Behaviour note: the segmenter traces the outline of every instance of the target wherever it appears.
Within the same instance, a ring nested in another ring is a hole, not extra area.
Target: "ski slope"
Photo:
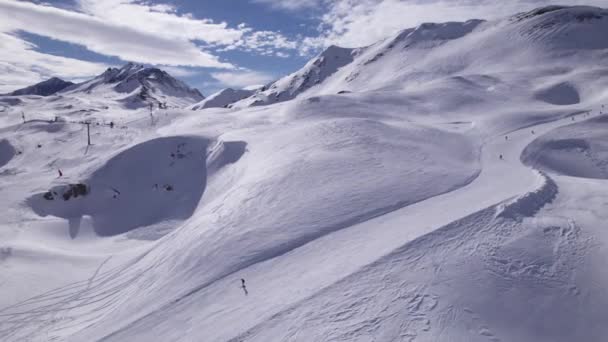
[[[482,149],[482,171],[472,183],[456,190],[415,204],[318,239],[306,245],[217,281],[208,287],[202,288],[145,317],[109,336],[104,340],[113,341],[159,338],[163,340],[182,340],[193,334],[215,340],[288,340],[295,337],[305,340],[329,340],[333,337],[314,331],[311,336],[301,335],[298,314],[292,311],[304,311],[325,325],[341,313],[326,309],[324,300],[316,300],[317,297],[336,298],[339,294],[351,291],[347,279],[352,278],[375,282],[364,277],[368,270],[376,261],[401,257],[404,250],[411,255],[410,246],[415,249],[417,244],[442,244],[445,234],[453,234],[450,230],[461,230],[464,224],[471,226],[491,223],[497,212],[506,209],[495,206],[506,201],[506,206],[514,205],[507,201],[525,200],[525,194],[539,192],[550,180],[519,162],[519,154],[536,137],[529,132],[532,127],[539,135],[572,122],[568,117],[553,122],[523,128],[509,134],[510,142],[501,135],[488,141]],[[413,284],[408,284],[412,289],[411,298],[421,297],[422,315],[427,301],[444,300],[442,293],[431,299]],[[185,336],[169,328],[187,319],[208,324],[191,324]],[[240,277],[247,279],[250,293],[245,300],[237,284]],[[351,340],[345,327],[349,324],[339,321],[334,329],[344,336],[344,340]],[[199,307],[200,303],[211,302],[212,298],[223,298],[221,305]],[[540,208],[553,199],[541,196],[536,205]],[[286,325],[297,331],[295,336],[286,334]],[[315,317],[318,311],[329,311],[323,319]],[[383,288],[384,279],[375,279],[376,286]],[[365,291],[357,288],[359,294],[364,292],[370,297],[376,290]],[[309,307],[310,296],[319,306]],[[505,186],[497,186],[496,179],[502,179]],[[496,160],[500,153],[504,155],[505,161]],[[350,307],[343,299],[338,306]],[[361,297],[353,296],[352,300],[357,303]],[[443,260],[456,255],[442,255]],[[474,337],[465,334],[463,341]],[[268,292],[272,293],[272,301],[269,301]],[[480,198],[473,203],[469,198]],[[218,325],[229,329],[219,330]],[[404,269],[394,273],[409,272]],[[79,338],[92,338],[85,335]]]
[[[241,100],[228,96],[221,106],[192,111],[193,95],[184,84],[173,88],[169,74],[132,65],[110,70],[61,94],[44,98],[32,95],[1,97],[5,113],[0,118],[0,202],[5,210],[0,222],[0,286],[0,341],[603,341],[608,334],[606,326],[608,278],[603,270],[608,253],[606,175],[606,107],[608,96],[607,61],[608,38],[599,34],[608,21],[606,9],[550,7],[500,20],[420,25],[361,49],[330,48],[301,69]],[[150,93],[172,97],[171,106],[149,110],[145,101],[133,106],[122,100],[159,81],[147,75],[163,75],[163,86]],[[118,83],[130,91],[118,94],[108,75],[121,75],[135,83]],[[87,145],[85,120],[90,122],[92,145]],[[94,85],[92,94],[80,94],[78,89]]]

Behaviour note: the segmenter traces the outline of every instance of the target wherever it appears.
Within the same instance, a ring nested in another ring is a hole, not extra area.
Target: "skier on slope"
[[[246,295],[247,297],[248,293],[245,283],[245,281],[242,277],[241,279],[241,285],[242,283],[241,287],[243,290],[245,295]]]

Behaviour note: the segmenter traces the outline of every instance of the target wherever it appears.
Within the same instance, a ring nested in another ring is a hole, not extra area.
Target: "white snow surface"
[[[223,108],[245,98],[251,96],[254,92],[253,90],[239,89],[225,88],[209,96],[203,100],[195,104],[190,108],[193,110],[201,110],[207,108]]]
[[[604,341],[608,335],[608,277],[604,267],[608,254],[607,138],[608,68],[608,11],[590,7],[548,7],[502,20],[420,25],[362,49],[331,48],[299,71],[228,107],[191,111],[192,102],[150,113],[147,107],[126,107],[115,91],[83,90],[110,87],[98,78],[46,99],[38,96],[1,97],[0,122],[0,258],[0,341]],[[119,90],[131,95],[138,87],[122,80]],[[132,64],[111,77],[142,72]],[[87,128],[81,121],[90,121],[91,145],[87,145]],[[73,195],[79,183],[87,191]]]

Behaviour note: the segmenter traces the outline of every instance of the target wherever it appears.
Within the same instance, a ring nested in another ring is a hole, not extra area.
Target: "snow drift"
[[[553,173],[578,177],[608,179],[608,145],[607,140],[608,118],[602,116],[583,123],[577,123],[562,128],[540,137],[527,147],[522,156],[522,161],[536,168]]]

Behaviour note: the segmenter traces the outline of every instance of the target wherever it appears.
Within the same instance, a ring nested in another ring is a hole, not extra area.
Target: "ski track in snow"
[[[366,267],[363,263],[350,264],[345,260],[341,262],[337,258],[346,258],[353,253],[360,253],[373,256],[365,260],[372,262],[377,258],[379,259],[406,244],[414,242],[419,237],[433,232],[439,225],[429,224],[421,229],[404,231],[402,227],[403,219],[412,220],[409,211],[419,214],[439,211],[453,201],[459,201],[458,196],[470,198],[472,189],[482,190],[492,189],[486,185],[499,177],[497,173],[491,173],[484,167],[479,178],[469,185],[449,193],[438,196],[352,227],[342,232],[337,232],[328,236],[315,240],[302,247],[303,251],[296,250],[284,256],[298,259],[298,251],[303,255],[307,255],[306,250],[323,250],[329,251],[320,258],[325,259],[331,259],[336,264],[344,266],[340,271],[333,269],[329,272],[320,272],[318,267],[313,274],[309,274],[298,282],[313,283],[321,279],[326,280],[317,286],[310,285],[311,288],[322,288],[330,285],[358,272],[359,268]],[[552,199],[557,190],[551,180],[542,174],[530,170],[519,162],[519,156],[524,147],[536,137],[529,135],[528,127],[517,132],[511,132],[509,141],[503,144],[502,135],[486,145],[483,158],[490,159],[496,158],[495,143],[518,146],[506,155],[516,161],[515,166],[520,172],[512,174],[516,176],[527,175],[519,180],[525,180],[520,187],[510,189],[511,195],[494,193],[493,196],[476,196],[472,198],[482,198],[487,199],[473,208],[469,208],[474,222],[479,226],[480,222],[476,212],[493,205],[510,197],[516,197],[518,190],[526,193],[509,206],[514,211],[525,207],[516,205],[521,201],[533,201],[537,210]],[[145,334],[143,330],[147,326],[146,319],[157,322],[180,315],[180,309],[188,306],[175,304],[173,309],[166,307],[124,328],[126,330],[133,328],[140,333]],[[274,317],[275,313],[257,311],[269,303],[260,302],[248,304],[241,314],[253,321],[263,322],[267,319]],[[552,122],[533,127],[541,134],[568,122],[566,118]],[[380,227],[385,234],[392,228],[392,234],[382,235],[391,237],[390,248],[386,244],[387,240],[375,241],[372,225]],[[214,287],[229,288],[229,282],[222,284],[212,283],[209,290],[211,296],[230,296],[227,294],[216,293]],[[292,305],[296,304],[295,298],[305,299],[309,298],[301,294],[287,294],[283,295],[274,294],[288,301],[293,301]],[[268,265],[253,265],[267,270],[274,269],[282,269],[280,261],[270,260]],[[307,274],[306,269],[323,261],[310,260],[306,265],[300,265],[302,274]],[[458,220],[462,212],[458,212],[452,217],[443,217],[448,228],[451,221]],[[273,288],[274,275],[268,275],[269,279],[257,281]],[[109,341],[122,339],[119,331],[105,339]],[[229,318],[225,322],[216,316],[214,324],[230,324]],[[517,215],[522,217],[531,215],[535,212],[522,211]],[[215,336],[210,340],[224,340],[229,336]],[[201,294],[201,298],[191,299],[193,304],[196,300],[203,301],[205,294]],[[240,270],[241,274],[245,274],[248,279],[247,270]],[[497,209],[491,208],[493,218]],[[488,336],[489,332],[480,328],[485,333],[481,335]],[[494,170],[502,173],[512,170]],[[452,240],[442,236],[440,240]],[[282,261],[286,265],[290,265],[289,261]],[[414,260],[419,260],[423,256],[419,256]],[[234,314],[234,308],[229,313]],[[308,294],[313,296],[315,291]],[[207,331],[213,329],[208,326]],[[207,288],[196,289],[200,291]],[[232,305],[238,306],[236,302]],[[504,165],[514,165],[509,163]]]
[[[458,241],[467,241],[475,231],[471,226],[480,227],[496,218],[519,218],[531,216],[546,203],[551,201],[557,191],[555,183],[545,175],[526,168],[519,161],[519,153],[535,137],[527,137],[528,128],[509,134],[511,140],[504,142],[502,136],[496,137],[485,145],[483,153],[484,166],[479,177],[469,185],[446,194],[440,195],[391,213],[309,242],[293,251],[273,259],[263,261],[239,272],[244,273],[277,268],[282,259],[295,258],[300,250],[320,248],[324,245],[333,246],[323,258],[332,258],[332,254],[347,256],[346,250],[377,250],[365,262],[349,265],[341,272],[331,271],[326,277],[308,274],[302,281],[313,282],[317,279],[325,279],[318,287],[310,285],[311,292],[294,295],[285,294],[285,298],[298,298],[287,305],[293,309],[268,310],[264,312],[250,311],[249,315],[256,316],[258,324],[239,337],[234,337],[235,341],[265,331],[272,322],[296,310],[298,303],[330,293],[332,288],[348,282],[349,277],[356,277],[387,262],[392,263],[391,258],[404,258],[404,250],[408,253],[406,265],[412,266],[425,255],[416,254],[437,247],[423,244],[449,244]],[[126,284],[136,279],[139,275],[129,273],[129,265],[102,272],[103,263],[91,278],[85,281],[52,291],[0,311],[0,335],[21,340],[36,335],[36,331],[23,332],[31,329],[32,322],[40,322],[37,331],[48,329],[47,336],[60,335],[89,322],[94,323],[113,307],[118,307],[127,294],[122,291]],[[369,321],[357,323],[355,329],[345,336],[338,326],[331,336],[344,339],[355,336],[358,330],[375,331],[388,319],[402,319],[401,330],[396,336],[404,340],[413,340],[420,334],[427,334],[432,328],[430,312],[440,307],[437,295],[427,291],[423,283],[414,284],[406,283],[391,305],[392,309]],[[512,167],[519,171],[516,175],[527,174],[520,181],[521,187],[512,187],[509,193],[495,193],[484,201],[468,208],[469,213],[460,211],[446,215],[423,227],[405,231],[400,228],[404,219],[411,220],[410,213],[420,215],[437,210],[462,196],[469,196],[472,191],[483,191],[487,184],[504,172],[500,167],[489,170],[486,165],[497,165],[490,161],[503,146],[518,145],[505,154],[505,159],[518,161],[504,163],[504,167]],[[134,329],[145,335],[146,320],[170,319],[171,312],[179,317],[179,311],[189,300],[196,301],[225,285],[214,282],[173,301],[158,311],[151,313],[103,338],[109,341],[122,339],[121,333]],[[367,225],[393,226],[393,234],[382,235],[391,237],[390,247],[385,246],[386,241],[375,241]],[[507,274],[530,271],[530,267],[517,262],[510,264],[508,260],[496,258],[491,262],[506,269]],[[354,292],[352,297],[357,299],[359,310],[363,310],[377,299],[373,296]],[[569,122],[565,118],[554,122],[538,125],[533,128],[541,134]],[[358,316],[357,311],[353,308],[333,317],[330,321],[339,321]],[[479,322],[478,333],[490,340],[498,341],[487,327]],[[437,317],[453,317],[455,308],[445,308]],[[548,229],[547,234],[571,236],[571,229],[554,233],[554,229]],[[469,315],[472,322],[479,321],[474,312],[465,311],[461,315]],[[495,204],[511,197],[515,198],[511,202],[495,208]],[[404,312],[394,311],[397,302],[409,309]],[[250,303],[242,309],[261,308],[262,304]],[[478,253],[479,246],[464,246],[472,253]],[[140,271],[139,276],[159,265],[151,265]],[[216,281],[222,283],[233,281],[230,275]],[[534,211],[521,210],[530,207],[528,202],[534,203]],[[255,284],[255,277],[247,275],[247,279]],[[327,307],[328,314],[334,313],[333,307]],[[353,240],[366,243],[353,245]],[[517,191],[527,191],[518,197]],[[216,336],[213,340],[228,338]],[[441,261],[435,260],[436,265],[440,265]]]
[[[513,254],[503,252],[504,247],[517,233],[522,220],[533,217],[544,206],[552,202],[558,191],[556,183],[547,175],[539,172],[541,186],[504,203],[486,208],[412,240],[369,265],[279,312],[229,341],[266,341],[273,338],[284,341],[305,340],[358,341],[361,335],[380,340],[413,341],[420,337],[424,341],[450,340],[459,341],[502,341],[480,315],[463,302],[443,304],[439,295],[442,290],[433,290],[452,282],[471,281],[467,279],[455,279],[445,271],[458,259],[458,251],[465,251],[467,256],[484,256],[485,264],[482,268],[506,284],[528,279],[561,287],[566,295],[577,296],[580,291],[566,279],[562,275],[574,273],[574,266],[562,261],[572,255],[578,260],[584,252],[578,246],[578,228],[572,219],[557,217],[538,218],[526,223],[525,230],[537,235],[538,241],[552,249],[554,260],[543,262],[533,258],[513,259]],[[479,339],[441,331],[451,324],[462,324],[464,320],[468,328],[478,334]],[[440,331],[433,331],[436,324]],[[293,327],[285,332],[285,327]]]

